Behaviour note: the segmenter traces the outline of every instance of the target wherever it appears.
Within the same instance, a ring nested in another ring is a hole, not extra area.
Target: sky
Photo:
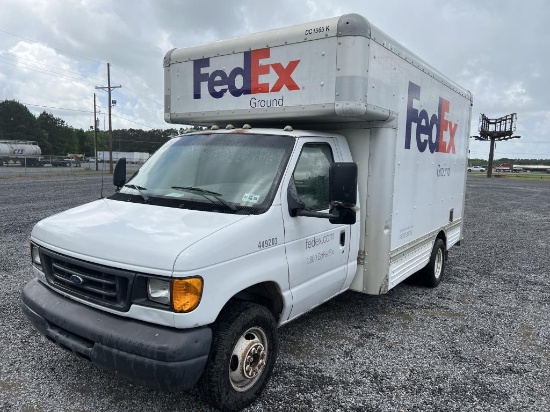
[[[71,126],[88,130],[93,123],[93,94],[97,94],[100,128],[107,127],[107,92],[96,87],[107,86],[107,63],[111,63],[111,86],[122,86],[113,90],[113,128],[171,128],[163,119],[163,56],[172,48],[189,46],[337,16],[347,13],[358,13],[451,79],[473,93],[474,102],[470,135],[477,135],[480,112],[493,119],[515,112],[518,118],[516,133],[522,138],[496,143],[495,158],[550,158],[550,62],[550,3],[546,0],[524,0],[520,3],[510,0],[280,0],[274,1],[252,0],[211,1],[181,0],[0,0],[0,100],[16,100],[24,104],[36,115],[45,110],[62,119]],[[470,158],[488,159],[489,143],[470,139]]]

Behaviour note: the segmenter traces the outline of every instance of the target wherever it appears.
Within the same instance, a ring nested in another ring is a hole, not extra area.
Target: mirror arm
[[[342,210],[349,209],[356,213],[359,209],[356,205],[347,203],[333,201],[330,208],[329,213],[309,211],[301,209],[294,209],[295,216],[302,216],[311,217],[332,219],[336,219],[340,218],[340,211]]]
[[[331,213],[316,212],[304,210],[296,210],[296,216],[300,216],[313,217],[319,218],[334,219],[339,217],[339,212],[338,214],[337,210],[335,214]]]

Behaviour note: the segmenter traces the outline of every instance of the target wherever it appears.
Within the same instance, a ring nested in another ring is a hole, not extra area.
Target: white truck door
[[[339,225],[331,224],[328,219],[301,216],[291,217],[288,209],[286,189],[282,195],[283,214],[285,233],[285,244],[289,270],[289,281],[293,299],[293,306],[289,319],[294,318],[320,304],[340,292],[346,277],[346,266],[349,255],[350,225]],[[292,172],[285,175],[285,189],[294,181],[299,196],[308,210],[328,213],[329,205],[329,166],[331,162],[338,161],[340,156],[333,139],[307,139],[299,141],[290,163]]]

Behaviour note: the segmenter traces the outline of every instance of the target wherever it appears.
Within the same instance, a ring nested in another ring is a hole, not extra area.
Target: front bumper
[[[201,375],[207,360],[212,338],[211,328],[205,327],[183,330],[165,327],[121,317],[92,308],[65,297],[50,289],[35,278],[24,287],[22,294],[22,310],[38,331],[51,341],[82,358],[86,359],[99,366],[113,371],[129,380],[155,389],[175,391],[188,389],[195,385]]]

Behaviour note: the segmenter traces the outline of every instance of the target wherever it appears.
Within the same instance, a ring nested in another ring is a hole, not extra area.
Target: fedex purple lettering
[[[420,101],[421,87],[413,82],[409,82],[408,91],[407,112],[405,136],[405,149],[410,149],[412,140],[413,122],[416,126],[415,135],[416,146],[420,152],[424,152],[428,148],[431,153],[438,152],[456,154],[455,139],[458,123],[453,123],[444,117],[450,110],[450,102],[442,97],[439,98],[438,110],[437,114],[429,115],[425,109],[419,110],[413,107],[414,101]],[[448,134],[448,140],[444,139]]]
[[[292,77],[292,74],[300,62],[300,60],[293,60],[284,65],[278,62],[263,64],[262,60],[270,59],[270,48],[261,49],[243,52],[243,67],[235,67],[227,74],[225,70],[218,69],[211,72],[206,71],[210,66],[210,58],[197,59],[193,63],[193,95],[194,99],[202,99],[201,90],[202,83],[207,83],[209,93],[212,98],[218,99],[224,96],[228,91],[232,96],[237,97],[244,95],[263,93],[280,92],[284,86],[290,91],[301,90]],[[271,70],[277,75],[277,79],[273,85],[265,82],[261,82],[261,76],[270,74]],[[241,87],[237,86],[237,78],[241,77]]]

